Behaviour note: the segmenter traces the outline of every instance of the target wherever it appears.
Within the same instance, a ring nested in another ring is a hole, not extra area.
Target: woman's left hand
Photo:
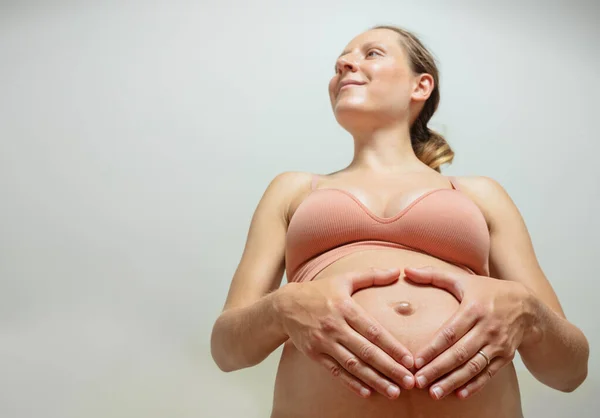
[[[407,279],[420,284],[428,284],[447,290],[457,298],[460,303],[458,311],[440,327],[431,342],[414,355],[416,366],[419,370],[415,375],[417,382],[416,387],[423,388],[435,382],[430,388],[430,394],[435,399],[440,399],[455,391],[460,399],[464,399],[479,391],[501,368],[512,361],[516,351],[531,327],[532,317],[528,302],[530,294],[524,285],[517,282],[507,281],[464,273],[447,272],[430,267],[420,269],[406,268],[405,273]]]

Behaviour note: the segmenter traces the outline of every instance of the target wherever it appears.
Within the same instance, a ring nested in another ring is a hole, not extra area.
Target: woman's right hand
[[[279,318],[285,331],[297,349],[323,366],[359,396],[368,397],[373,389],[391,399],[396,399],[401,391],[394,381],[406,389],[414,388],[414,377],[408,369],[414,366],[413,357],[410,351],[401,344],[360,306],[351,297],[354,292],[372,286],[393,284],[399,277],[401,269],[384,270],[372,268],[364,272],[354,272],[303,283],[290,283],[282,287],[278,303]]]

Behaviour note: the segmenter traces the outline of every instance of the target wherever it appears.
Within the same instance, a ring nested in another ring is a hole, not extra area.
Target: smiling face
[[[422,75],[414,74],[411,68],[406,54],[400,42],[400,34],[388,29],[373,29],[358,35],[346,47],[335,64],[335,74],[329,82],[329,92],[331,104],[337,121],[346,129],[360,128],[357,124],[371,123],[375,120],[395,121],[404,118],[412,122],[428,96],[419,86]]]

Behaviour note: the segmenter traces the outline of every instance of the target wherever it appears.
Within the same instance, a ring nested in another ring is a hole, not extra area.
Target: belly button
[[[414,313],[414,310],[410,302],[404,301],[403,301],[392,304],[393,309],[398,313],[402,315],[410,315]]]

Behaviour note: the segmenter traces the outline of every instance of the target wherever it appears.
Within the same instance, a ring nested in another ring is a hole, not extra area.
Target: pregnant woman
[[[335,63],[335,73],[328,86],[334,117],[354,138],[354,158],[346,168],[328,175],[294,172],[282,172],[270,182],[254,214],[242,257],[234,275],[223,311],[215,323],[211,339],[213,357],[221,370],[231,371],[256,365],[283,343],[275,385],[271,418],[384,418],[391,417],[514,418],[522,416],[519,386],[512,361],[517,350],[529,371],[542,383],[561,391],[573,391],[586,379],[589,350],[587,340],[579,329],[567,321],[555,293],[538,264],[528,232],[515,205],[500,185],[487,177],[444,177],[439,166],[452,160],[453,152],[442,137],[426,127],[440,100],[438,70],[430,53],[412,33],[397,27],[380,26],[360,34],[349,43]],[[285,270],[289,282],[280,287]]]

